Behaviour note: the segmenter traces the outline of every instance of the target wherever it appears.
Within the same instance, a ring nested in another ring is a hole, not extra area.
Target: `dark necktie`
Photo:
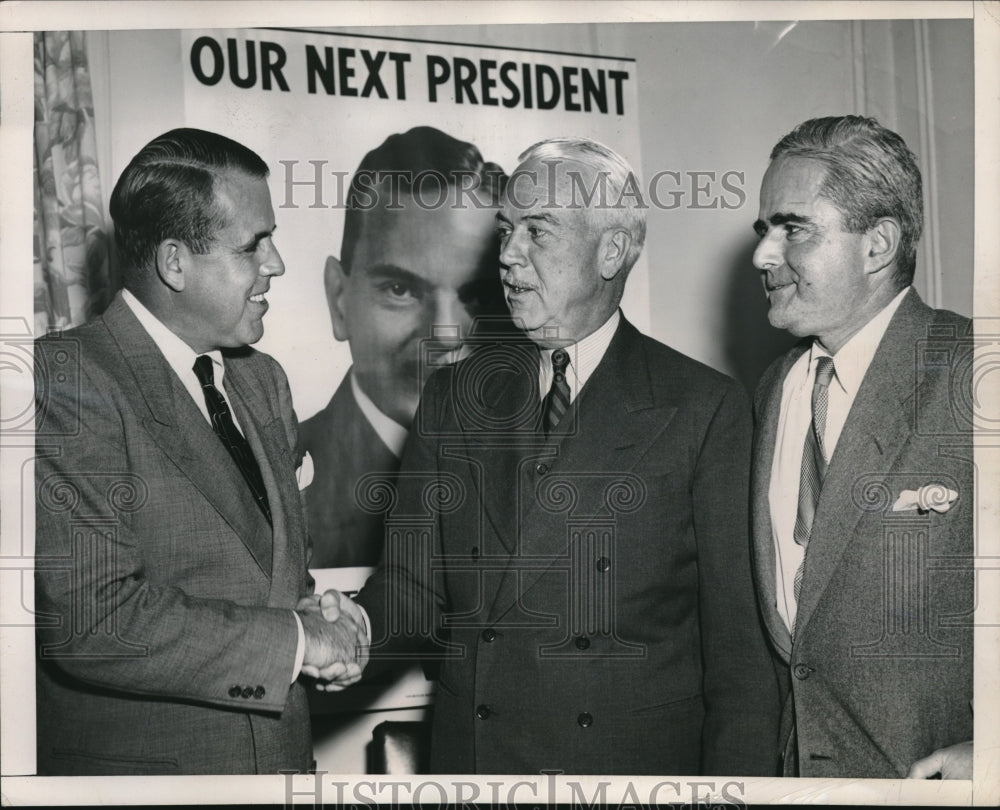
[[[569,357],[566,351],[562,349],[556,349],[552,354],[553,379],[550,389],[543,402],[543,428],[546,434],[550,433],[558,424],[570,406],[570,391],[565,372],[569,364]]]
[[[194,371],[201,384],[208,412],[213,428],[241,472],[262,512],[270,524],[271,516],[268,499],[260,470],[249,444],[236,426],[225,398],[214,384],[213,361],[208,355],[200,355],[194,363]]]
[[[817,361],[816,375],[812,391],[812,422],[805,439],[800,476],[797,513],[793,536],[796,543],[803,547],[804,553],[803,560],[796,572],[793,582],[793,590],[796,604],[799,599],[807,549],[814,517],[827,467],[824,440],[828,403],[829,385],[835,374],[833,359],[827,356],[820,356]]]

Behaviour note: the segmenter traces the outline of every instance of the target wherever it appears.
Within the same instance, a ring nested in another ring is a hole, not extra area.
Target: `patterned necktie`
[[[213,428],[241,472],[262,512],[270,524],[271,516],[268,498],[258,464],[246,439],[235,425],[228,405],[224,397],[214,384],[213,361],[208,355],[200,355],[194,363],[194,371],[202,386],[208,411]]]
[[[797,513],[793,536],[796,543],[803,547],[804,553],[803,560],[796,572],[793,582],[793,592],[797,604],[799,599],[807,549],[815,513],[827,467],[827,461],[824,445],[824,440],[828,403],[829,385],[835,374],[833,359],[827,356],[820,356],[817,361],[816,375],[812,391],[812,422],[805,439],[801,466]]]
[[[550,433],[558,424],[570,406],[570,391],[565,372],[569,364],[569,357],[566,351],[562,349],[556,349],[552,354],[553,380],[549,391],[543,403],[543,427],[546,434]]]

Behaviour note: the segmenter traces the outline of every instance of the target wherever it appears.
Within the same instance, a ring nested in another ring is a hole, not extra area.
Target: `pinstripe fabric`
[[[553,379],[552,384],[543,404],[543,425],[546,433],[550,433],[559,423],[570,406],[570,391],[565,372],[569,364],[569,357],[566,351],[562,349],[558,349],[552,353]]]
[[[824,447],[824,438],[828,405],[829,385],[835,374],[833,359],[827,356],[820,356],[817,361],[816,376],[812,393],[812,406],[813,418],[811,428],[807,433],[803,452],[798,499],[798,508],[794,530],[794,541],[807,550],[812,525],[828,461]],[[800,594],[805,562],[804,558],[796,572],[793,583],[794,597],[798,603]]]

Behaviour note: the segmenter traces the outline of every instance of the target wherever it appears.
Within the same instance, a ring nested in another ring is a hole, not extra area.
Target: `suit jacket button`
[[[601,557],[595,562],[595,567],[598,572],[604,573],[610,570],[611,565],[611,561],[606,557]]]
[[[794,677],[800,680],[804,680],[808,678],[811,672],[814,671],[811,667],[801,663],[793,666],[792,671]]]
[[[264,685],[258,685],[254,691],[253,696],[256,699],[261,699],[265,696],[266,692]]]
[[[479,719],[484,720],[488,719],[491,716],[492,712],[491,708],[488,705],[482,704],[476,708],[476,715]]]
[[[480,553],[480,551],[478,547],[472,547],[471,551],[470,553],[473,558],[475,558],[479,557]]]
[[[590,646],[590,640],[587,636],[583,636],[575,638],[575,643],[576,647],[580,650],[587,650]]]
[[[491,643],[495,640],[497,635],[496,631],[492,628],[486,628],[482,633],[482,637],[485,642]]]
[[[549,466],[546,464],[541,462],[535,465],[535,470],[538,475],[545,475],[549,470]]]
[[[585,728],[590,727],[593,723],[593,718],[591,714],[587,712],[584,712],[578,715],[577,721],[580,727]]]
[[[254,690],[252,686],[248,686],[243,689],[241,694],[243,698],[249,698],[253,696]]]
[[[239,698],[242,692],[242,688],[238,685],[233,685],[228,691],[229,696],[232,698]]]

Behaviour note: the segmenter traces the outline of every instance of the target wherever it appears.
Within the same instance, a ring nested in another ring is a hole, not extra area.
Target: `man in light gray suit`
[[[275,227],[264,162],[248,148],[218,134],[179,128],[150,141],[133,159],[115,186],[110,205],[126,287],[101,316],[78,328],[36,344],[36,557],[38,773],[42,775],[275,773],[312,767],[309,715],[299,673],[339,675],[346,684],[361,671],[353,660],[358,628],[348,619],[329,625],[310,608],[305,522],[296,481],[296,422],[285,374],[273,359],[250,348],[262,335],[270,282],[285,270],[272,238]]]
[[[921,178],[913,156],[899,136],[870,119],[846,116],[806,121],[776,144],[762,184],[754,263],[760,271],[770,306],[769,321],[804,339],[766,371],[756,392],[752,488],[755,574],[759,600],[783,689],[781,748],[785,776],[970,778],[972,753],[973,467],[969,384],[972,327],[968,318],[926,306],[912,287],[917,242],[922,230]]]

